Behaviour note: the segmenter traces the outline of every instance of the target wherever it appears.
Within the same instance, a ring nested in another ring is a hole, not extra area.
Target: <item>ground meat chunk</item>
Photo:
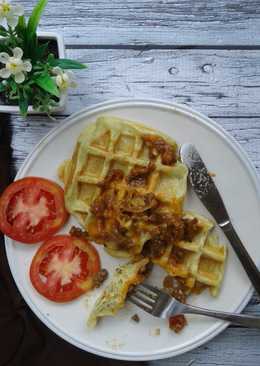
[[[154,164],[150,162],[147,167],[140,166],[136,166],[133,168],[131,170],[129,174],[126,178],[126,180],[129,185],[137,187],[144,186],[146,185],[150,174],[154,169],[155,168]]]
[[[158,205],[158,201],[153,193],[148,193],[142,194],[137,191],[132,191],[127,194],[125,198],[121,204],[121,210],[124,212],[137,213],[141,213],[147,210],[155,207]]]
[[[170,259],[169,257],[170,262],[174,265],[176,265],[183,262],[183,261],[185,254],[184,250],[175,246],[173,246],[173,247],[170,254]]]
[[[197,281],[196,282],[193,288],[192,289],[192,293],[196,295],[198,295],[202,293],[207,287],[206,285],[201,283]]]
[[[186,301],[187,296],[188,292],[188,288],[185,286],[184,281],[183,279],[171,276],[167,275],[169,276],[166,276],[163,282],[163,286],[165,291],[170,295],[175,298],[179,301],[183,303],[187,302]],[[179,333],[184,327],[187,323],[185,316],[181,314],[169,318],[169,328],[177,333]]]
[[[153,264],[152,262],[148,262],[139,272],[141,274],[145,277],[148,277],[150,274],[153,268]]]
[[[161,240],[159,236],[156,236],[152,239],[147,241],[144,246],[142,253],[145,256],[151,258],[160,258],[164,254],[167,244],[164,240]]]
[[[106,190],[110,187],[111,183],[118,181],[121,181],[124,177],[124,173],[119,169],[114,169],[110,171],[109,172],[103,181],[99,183],[98,184],[99,187],[103,189],[101,190]]]
[[[91,206],[91,212],[97,217],[106,217],[111,216],[116,196],[116,192],[112,189],[108,189],[110,190],[105,191],[95,199]]]
[[[140,316],[139,318],[138,314],[135,314],[130,318],[137,323],[141,322],[140,321]]]
[[[126,236],[124,232],[124,228],[121,228],[116,220],[114,218],[111,220],[106,220],[104,224],[103,237],[105,242],[112,242],[116,245],[117,249],[123,250],[130,249],[134,244],[132,240]]]
[[[182,240],[183,240],[184,232],[184,227],[182,219],[180,217],[176,216],[173,221],[169,224],[168,229],[171,239],[171,243],[176,243]]]
[[[144,143],[148,146],[149,150],[149,156],[151,160],[154,160],[159,154],[161,157],[162,164],[169,165],[173,165],[176,163],[177,159],[175,148],[171,145],[166,142],[165,140],[158,136],[152,135],[144,135],[143,138]]]
[[[172,251],[170,257],[170,261],[174,264],[182,263],[185,253],[182,249],[177,247],[176,244],[182,240],[187,240],[191,241],[193,238],[201,229],[196,219],[191,220],[187,219],[183,219],[181,216],[174,213],[156,211],[156,209],[150,211],[150,213],[148,209],[146,220],[142,218],[144,222],[152,223],[150,231],[152,238],[146,242],[144,247],[143,254],[152,258],[156,258],[161,257],[164,253],[167,245],[173,245]]]
[[[201,228],[197,219],[198,218],[194,218],[192,219],[183,219],[184,223],[184,231],[183,240],[191,242],[198,233],[200,232]]]
[[[73,226],[72,226],[69,232],[70,235],[76,237],[86,239],[90,238],[89,237],[88,232],[84,230],[83,230],[80,228]]]
[[[98,272],[97,272],[93,279],[93,288],[99,288],[102,284],[108,277],[108,271],[106,269],[102,269]]]
[[[183,280],[179,278],[171,276],[169,276],[169,275],[165,277],[163,282],[163,286],[167,293],[178,300],[179,301],[183,303],[187,302],[186,301],[188,289],[187,288],[183,282]]]
[[[160,234],[160,238],[168,242],[168,244],[173,243],[175,243],[183,239],[184,231],[184,224],[183,220],[181,216],[174,213],[164,212],[153,212],[149,218],[149,222],[157,226],[156,227],[157,231],[159,230]]]
[[[153,211],[149,217],[149,222],[152,224],[159,225],[163,223],[164,222],[165,222],[163,215],[155,211],[154,213]]]
[[[169,318],[169,328],[175,332],[178,333],[187,325],[187,321],[184,315],[183,314],[179,314]]]

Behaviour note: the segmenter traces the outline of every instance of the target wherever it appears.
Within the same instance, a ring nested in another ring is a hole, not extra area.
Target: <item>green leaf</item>
[[[19,94],[19,106],[20,112],[22,116],[26,116],[27,114],[29,104],[28,102],[28,98],[26,94],[22,91],[20,91]]]
[[[16,30],[17,35],[23,37],[25,35],[26,27],[25,17],[23,16],[19,16],[18,21],[18,23],[15,30]]]
[[[21,29],[26,29],[26,23],[25,18],[22,14],[22,16],[19,16],[18,21],[18,22],[17,26]]]
[[[0,24],[0,35],[5,37],[6,36],[8,35],[8,31],[2,26]]]
[[[54,67],[57,66],[58,66],[63,69],[83,69],[87,67],[87,66],[77,61],[68,59],[57,59],[53,58],[49,60],[48,59],[49,64]]]
[[[8,82],[9,82],[9,85],[11,89],[12,93],[16,94],[17,93],[18,85],[14,80],[13,78],[10,78]]]
[[[25,17],[23,16],[19,16],[18,18],[18,22],[15,28],[16,36],[15,34],[16,45],[23,49],[26,58],[27,56],[27,39],[26,24]]]
[[[42,74],[35,79],[35,83],[41,88],[51,94],[57,97],[59,97],[59,91],[53,79],[47,74]]]
[[[51,65],[51,64],[53,61],[54,59],[55,61],[55,58],[53,54],[54,53],[49,53],[47,58],[47,62]]]
[[[46,43],[45,43],[39,46],[35,49],[35,58],[39,60],[41,60],[44,56],[45,55],[49,45],[49,42],[48,42]]]
[[[0,41],[0,52],[6,52],[10,54],[10,50],[11,51],[7,45],[3,42]]]
[[[2,83],[0,83],[0,93],[5,91],[6,90],[6,86]]]
[[[25,17],[23,16],[19,16],[18,21],[18,22],[15,29],[17,36],[17,37],[21,39],[24,45],[26,44],[26,37],[27,39],[26,32],[26,26]]]
[[[36,34],[37,26],[38,26],[42,13],[47,4],[48,0],[39,0],[38,3],[33,10],[33,11],[28,21],[27,30],[28,43]]]

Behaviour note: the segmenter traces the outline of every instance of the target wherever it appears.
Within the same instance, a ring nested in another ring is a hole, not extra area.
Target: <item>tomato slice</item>
[[[68,302],[78,297],[89,290],[93,287],[93,277],[100,269],[100,259],[98,253],[92,244],[89,243],[86,239],[78,238],[68,235],[57,235],[49,239],[40,246],[33,259],[30,268],[30,278],[33,285],[39,293],[50,300],[57,302]]]
[[[35,243],[46,239],[58,231],[68,219],[68,214],[65,208],[64,201],[64,192],[60,186],[54,182],[43,178],[35,177],[27,177],[14,182],[7,187],[0,198],[0,230],[6,235],[15,240],[25,243]]]

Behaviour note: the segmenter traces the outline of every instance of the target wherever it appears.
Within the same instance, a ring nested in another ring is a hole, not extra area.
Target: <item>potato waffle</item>
[[[94,201],[99,195],[101,191],[100,185],[108,174],[113,170],[119,169],[126,175],[135,167],[147,167],[150,161],[149,156],[149,150],[144,142],[142,137],[146,135],[160,136],[176,150],[177,146],[175,142],[167,136],[145,126],[113,117],[99,117],[95,123],[88,126],[80,135],[71,159],[64,162],[59,169],[59,176],[64,183],[65,187],[65,202],[67,210],[87,229],[89,224],[93,221],[93,215],[91,211],[91,206]],[[166,204],[170,204],[177,210],[181,210],[187,187],[187,167],[178,161],[172,166],[163,164],[159,155],[154,162],[154,168],[150,175],[146,186],[142,188],[142,192],[154,193],[156,197]],[[148,239],[142,236],[139,243],[137,238],[136,246],[141,250],[143,242]],[[122,196],[126,193],[123,184],[120,189]],[[111,242],[110,250],[113,251],[113,246]]]
[[[144,186],[130,188],[126,179],[134,168],[147,168],[151,162],[151,152],[144,139],[145,136],[152,136],[161,138],[175,150],[177,156],[177,145],[172,139],[156,130],[151,129],[143,125],[113,117],[98,117],[96,122],[88,126],[79,137],[71,159],[64,162],[59,169],[59,175],[65,186],[65,202],[67,210],[75,217],[90,234],[90,238],[97,238],[90,233],[98,229],[98,222],[93,211],[93,205],[102,195],[102,185],[111,172],[120,171],[124,174],[124,180],[112,182],[112,186],[114,191],[113,202],[133,204],[134,200],[132,195],[137,193],[141,196],[145,197],[150,194],[160,202],[160,207],[168,212],[174,212],[188,220],[197,219],[201,229],[191,240],[181,240],[167,245],[165,251],[158,257],[152,259],[153,263],[165,269],[168,274],[184,279],[186,285],[191,292],[198,287],[208,287],[213,297],[217,294],[223,278],[226,255],[226,246],[218,244],[218,238],[212,234],[213,223],[201,216],[188,212],[183,212],[183,202],[186,194],[187,184],[187,167],[177,160],[172,164],[165,164],[162,155],[158,154],[153,160],[153,169],[150,171]],[[94,240],[104,245],[109,254],[116,257],[128,257],[133,258],[143,252],[143,247],[152,237],[151,231],[148,224],[140,219],[138,232],[132,230],[132,223],[125,222],[123,226],[127,229],[122,236],[131,238],[134,243],[134,247],[120,249],[112,239]],[[108,231],[112,233],[116,230],[111,226]],[[108,224],[111,220],[108,215],[105,220]],[[139,229],[143,224],[143,230]],[[177,253],[176,259],[173,254]]]
[[[153,262],[161,267],[170,275],[176,277],[184,278],[186,286],[192,291],[198,284],[209,288],[210,292],[213,296],[217,295],[224,276],[224,269],[227,251],[225,246],[218,243],[218,237],[211,232],[214,226],[211,221],[199,215],[189,212],[184,213],[184,217],[189,219],[196,218],[203,229],[195,236],[191,242],[187,241],[179,241],[175,246],[180,249],[179,256],[177,248],[177,258],[173,255],[176,250],[173,245],[168,245],[163,256],[157,259],[153,259]]]

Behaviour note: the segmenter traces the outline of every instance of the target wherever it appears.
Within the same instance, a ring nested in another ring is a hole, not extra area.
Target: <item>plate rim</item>
[[[168,109],[186,115],[196,120],[208,128],[214,131],[224,139],[228,146],[232,149],[242,162],[254,184],[257,197],[260,202],[260,190],[259,179],[256,169],[253,164],[249,159],[246,153],[236,140],[221,126],[217,124],[214,120],[188,106],[165,100],[152,98],[125,98],[123,99],[114,99],[99,103],[86,107],[62,120],[58,125],[53,128],[38,142],[27,156],[21,166],[16,175],[15,180],[22,177],[27,166],[31,161],[34,155],[37,155],[44,146],[60,132],[77,122],[77,118],[87,117],[90,113],[106,112],[106,109],[121,107],[131,107],[135,106],[156,107],[160,109]],[[12,240],[5,236],[5,246],[9,267],[17,287],[23,298],[27,304],[34,313],[50,330],[63,339],[77,347],[85,351],[101,356],[113,359],[133,361],[145,361],[162,359],[179,355],[185,353],[194,349],[209,341],[219,334],[228,327],[229,323],[225,322],[218,322],[214,327],[210,333],[201,338],[197,337],[193,342],[183,346],[174,351],[163,351],[150,355],[146,354],[142,356],[140,352],[135,354],[119,353],[100,350],[76,340],[52,323],[48,317],[40,311],[22,285],[16,273],[11,254],[12,250]],[[249,301],[254,291],[252,284],[235,312],[241,312]]]

